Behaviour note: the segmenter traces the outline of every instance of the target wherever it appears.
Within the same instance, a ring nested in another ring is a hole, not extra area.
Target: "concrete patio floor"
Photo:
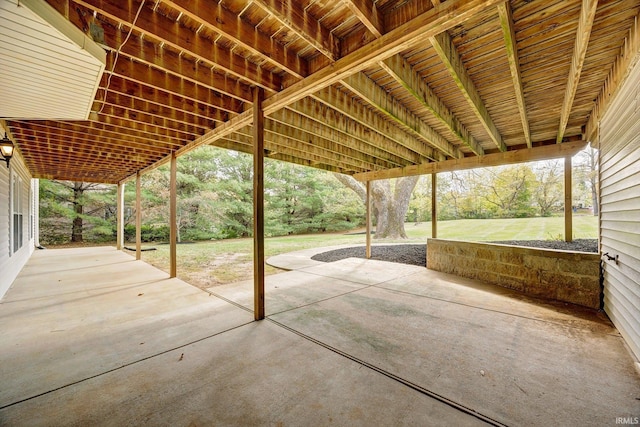
[[[252,283],[244,282],[211,288],[211,295],[114,249],[103,247],[37,251],[0,304],[0,425],[166,425],[177,426],[226,425],[561,425],[615,425],[618,417],[640,417],[640,378],[619,334],[602,314],[572,306],[529,299],[509,290],[412,266],[352,258],[329,264],[305,262],[302,255],[293,258],[296,270],[266,277],[266,321],[252,321]]]

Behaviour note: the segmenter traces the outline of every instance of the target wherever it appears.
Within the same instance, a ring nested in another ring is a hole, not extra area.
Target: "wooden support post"
[[[572,156],[566,156],[564,164],[564,203],[565,225],[565,242],[572,242],[572,218],[573,214],[572,197]]]
[[[432,211],[431,215],[432,229],[432,238],[437,238],[437,174],[432,172],[431,177],[431,187],[432,193],[431,197]]]
[[[264,292],[265,270],[264,239],[264,115],[262,104],[264,97],[264,92],[262,88],[255,88],[254,92],[253,109],[253,183],[254,225],[253,229],[254,245],[254,316],[255,320],[259,320],[264,319],[265,315]]]
[[[117,250],[122,250],[124,245],[124,196],[125,184],[120,182],[117,186],[116,205],[116,236],[117,240],[116,245]]]
[[[141,260],[141,224],[142,220],[141,203],[141,176],[139,170],[136,174],[136,260]]]
[[[366,258],[369,259],[371,258],[371,182],[366,180]]]
[[[170,278],[173,278],[177,276],[177,200],[177,162],[176,153],[172,151],[170,163],[170,208],[169,227],[170,234],[169,238],[170,242]]]

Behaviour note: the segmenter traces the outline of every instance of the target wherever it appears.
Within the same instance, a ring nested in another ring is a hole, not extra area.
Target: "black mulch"
[[[426,266],[426,244],[405,244],[399,245],[372,246],[372,259],[421,266]],[[572,242],[556,241],[508,241],[490,242],[492,243],[507,244],[517,246],[522,246],[582,252],[598,252],[598,243],[597,239],[577,239]],[[332,262],[351,257],[360,258],[366,258],[365,248],[360,246],[334,250],[314,255],[311,259],[323,262]]]

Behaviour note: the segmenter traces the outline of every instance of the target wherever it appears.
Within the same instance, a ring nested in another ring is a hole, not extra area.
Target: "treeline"
[[[178,235],[180,241],[237,238],[250,236],[252,231],[253,206],[252,201],[252,157],[247,154],[206,146],[179,158],[177,164],[177,181],[178,203],[177,211]],[[364,207],[356,195],[341,184],[329,173],[316,169],[265,159],[265,233],[269,236],[347,230],[362,226],[364,222]],[[42,180],[40,194],[41,240],[43,244],[57,244],[72,241],[114,241],[116,232],[115,199],[116,186]],[[147,241],[168,241],[169,191],[169,173],[167,165],[142,175],[142,240]],[[131,182],[125,186],[125,236],[129,241],[135,238],[135,184]]]
[[[205,146],[178,159],[178,203],[177,216],[179,240],[184,241],[249,237],[252,232],[252,157],[246,154]],[[564,163],[560,160],[438,174],[437,189],[438,220],[478,218],[548,216],[562,212],[564,206],[563,183]],[[349,230],[364,225],[365,213],[361,190],[352,185],[350,189],[329,172],[266,159],[265,164],[265,233],[269,236]],[[116,186],[40,180],[40,234],[43,245],[73,242],[115,242],[116,224]],[[163,166],[142,176],[142,241],[168,241],[169,193],[169,167]],[[417,182],[410,197],[394,198],[385,203],[379,202],[381,191],[373,193],[374,213],[383,208],[407,213],[398,216],[409,222],[431,221],[431,177],[423,175]],[[591,207],[597,215],[595,151],[591,150],[574,158],[573,204],[577,207]],[[135,238],[135,184],[131,182],[126,185],[125,200],[125,236],[130,241]],[[397,186],[391,182],[387,194],[397,193]]]
[[[540,216],[545,217],[561,214],[564,210],[564,160],[551,160],[531,163],[444,173],[437,174],[437,203],[439,220],[500,218],[516,218]],[[597,215],[598,210],[597,185],[596,150],[587,149],[575,157],[573,166],[572,205],[575,210],[581,210]],[[427,221],[431,219],[431,176],[423,176],[414,189],[407,214],[407,221]]]

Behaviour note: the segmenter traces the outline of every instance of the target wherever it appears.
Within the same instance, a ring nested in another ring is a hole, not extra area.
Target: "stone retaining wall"
[[[436,239],[428,239],[427,248],[427,268],[438,271],[475,279],[520,291],[529,295],[572,303],[592,308],[600,308],[601,301],[600,274],[600,254],[540,249],[506,245]]]

